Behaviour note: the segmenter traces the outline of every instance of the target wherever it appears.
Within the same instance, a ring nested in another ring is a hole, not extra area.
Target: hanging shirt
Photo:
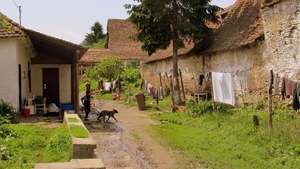
[[[212,72],[212,81],[213,89],[214,101],[219,102],[230,104],[234,106],[235,104],[235,96],[233,90],[232,82],[231,73],[224,73]]]
[[[293,96],[295,88],[296,88],[296,82],[293,81],[287,78],[283,77],[282,80],[281,92],[282,94],[282,100],[286,99],[285,98],[286,95],[289,99],[289,96]]]

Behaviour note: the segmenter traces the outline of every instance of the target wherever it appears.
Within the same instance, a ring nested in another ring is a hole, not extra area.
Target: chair
[[[36,115],[38,111],[41,110],[42,110],[45,115],[47,113],[46,102],[47,97],[44,97],[41,102],[37,102],[36,100],[34,101],[35,111]]]

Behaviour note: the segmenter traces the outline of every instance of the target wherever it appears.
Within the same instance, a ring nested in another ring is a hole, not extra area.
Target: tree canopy
[[[99,21],[95,22],[93,26],[91,28],[91,33],[87,33],[85,36],[85,38],[82,44],[85,45],[87,45],[91,46],[95,43],[96,43],[101,39],[105,38],[106,36],[103,32],[103,28]]]
[[[219,21],[216,12],[222,8],[209,4],[212,0],[137,0],[138,5],[134,5],[128,4],[124,5],[129,15],[128,19],[134,26],[137,30],[137,33],[132,37],[137,41],[142,42],[142,50],[148,51],[149,56],[157,50],[160,49],[165,49],[170,46],[171,42],[173,42],[173,67],[174,89],[173,96],[176,104],[181,104],[178,75],[178,49],[184,45],[184,40],[188,40],[194,42],[196,49],[200,50],[208,46],[209,42],[213,37],[213,30],[207,26],[207,21],[215,23]]]
[[[100,63],[98,63],[90,70],[86,73],[87,76],[92,79],[98,80],[99,76],[100,77],[105,80],[111,81],[115,79],[120,75],[123,70],[123,64],[119,57],[115,56],[108,56],[103,58],[102,58]]]

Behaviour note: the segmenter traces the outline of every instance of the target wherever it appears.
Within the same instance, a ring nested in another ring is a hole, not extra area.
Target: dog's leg
[[[112,117],[117,121],[118,121],[114,116],[113,114]]]
[[[106,121],[107,123],[108,121],[111,116],[108,116],[108,119]]]
[[[103,122],[106,123],[105,119],[105,115],[103,115]]]

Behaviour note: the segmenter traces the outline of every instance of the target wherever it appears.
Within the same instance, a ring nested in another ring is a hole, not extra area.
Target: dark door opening
[[[43,96],[47,97],[46,102],[47,104],[54,103],[59,107],[60,100],[59,97],[59,69],[57,68],[43,68],[43,85],[42,83],[43,91]]]

